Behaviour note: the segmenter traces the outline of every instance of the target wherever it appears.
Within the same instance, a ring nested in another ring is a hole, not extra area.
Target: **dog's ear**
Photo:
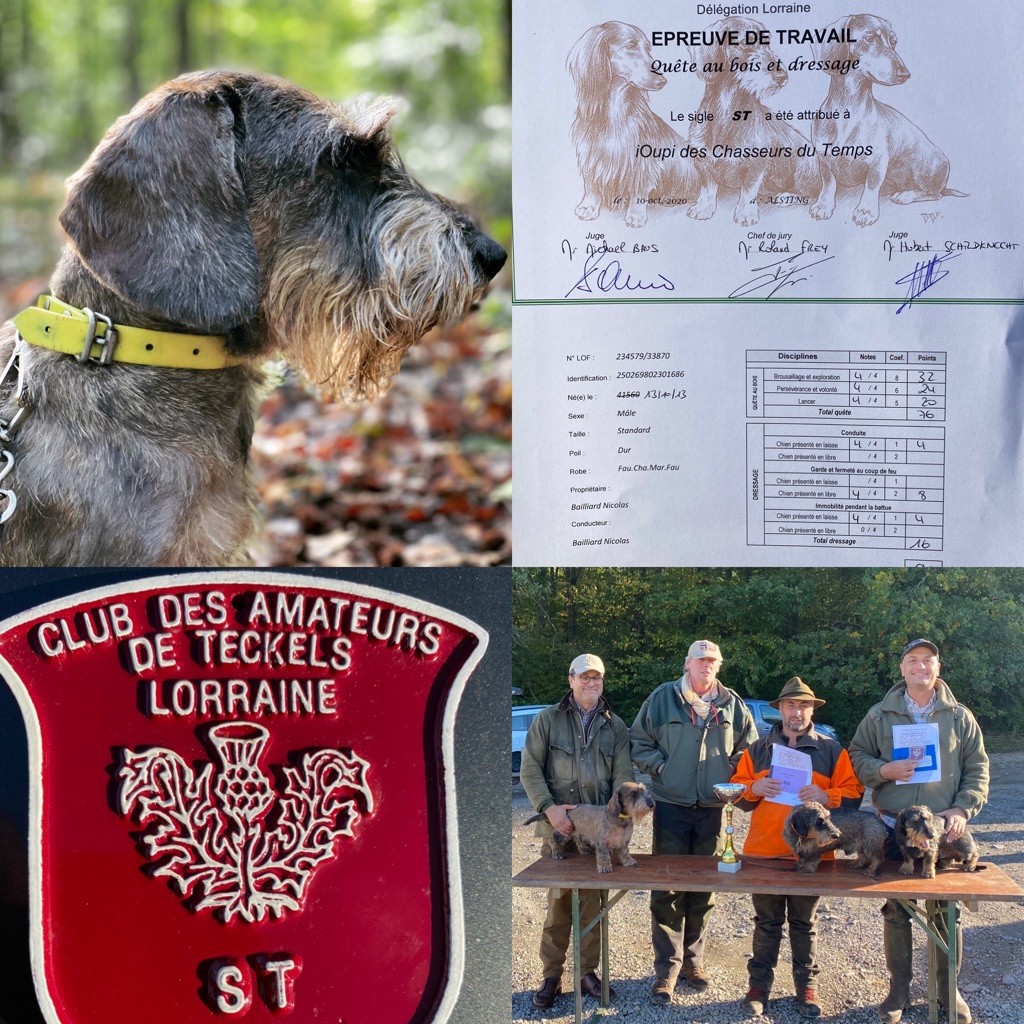
[[[402,101],[393,96],[373,96],[369,94],[362,94],[346,105],[345,111],[348,126],[356,138],[371,140],[386,132],[390,121],[403,107]]]
[[[579,116],[588,122],[600,115],[608,95],[611,72],[610,53],[610,39],[616,23],[608,22],[592,27],[577,41],[567,57],[566,66],[576,87]]]
[[[850,53],[849,44],[845,42],[811,43],[811,51],[813,59],[817,61],[841,61],[850,59]],[[844,30],[852,28],[857,16],[844,16],[825,28],[825,34],[834,31],[841,37]],[[841,73],[837,70],[830,70],[825,73],[835,77]]]
[[[809,816],[802,808],[793,814],[791,821],[795,832],[802,838],[807,838],[809,829]]]
[[[605,79],[609,71],[608,65],[609,49],[607,39],[609,22],[592,27],[579,38],[571,50],[566,61],[566,66],[577,88],[596,77]]]
[[[239,142],[244,136],[241,97],[228,85],[164,90],[144,98],[129,114],[118,120],[80,171],[69,180],[69,196],[59,218],[86,267],[106,286],[145,313],[209,333],[225,333],[256,315],[259,299],[259,271],[240,168]]]
[[[620,789],[616,789],[613,793],[606,806],[606,816],[610,819],[617,819],[620,814],[624,812],[624,808]]]
[[[725,56],[723,47],[716,43],[711,45],[687,46],[690,61],[696,64],[695,73],[700,80],[707,82],[712,82],[723,76],[726,72],[724,65]],[[708,32],[726,31],[726,20],[722,19],[709,27]],[[720,64],[723,70],[715,70]]]

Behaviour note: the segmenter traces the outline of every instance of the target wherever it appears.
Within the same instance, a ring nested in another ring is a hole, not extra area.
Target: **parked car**
[[[512,773],[518,777],[521,765],[521,754],[525,741],[526,734],[538,712],[548,705],[527,705],[512,707]]]
[[[743,699],[746,705],[752,713],[759,736],[763,736],[771,729],[773,725],[781,720],[781,713],[766,700],[756,699]],[[815,718],[813,722],[814,728],[821,733],[839,741],[839,735],[833,726],[820,722]]]

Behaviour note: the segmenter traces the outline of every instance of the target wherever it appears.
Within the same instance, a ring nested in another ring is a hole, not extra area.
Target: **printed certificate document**
[[[1019,10],[1007,0],[973,6],[942,0],[924,6],[882,1],[860,13],[832,0],[797,5],[518,0],[513,10],[514,102],[515,559],[518,564],[664,565],[669,564],[1022,564],[1024,436],[1024,206],[1019,197],[1024,137],[1013,125],[1024,98],[1024,65],[1015,55]]]
[[[796,806],[801,803],[798,793],[804,787],[812,783],[812,764],[810,755],[781,744],[773,744],[770,777],[782,783],[783,789],[777,796],[765,798],[772,802]]]
[[[920,725],[898,725],[893,727],[893,760],[903,760],[914,757],[918,762],[911,780],[897,780],[895,785],[917,784],[941,781],[941,770],[938,726],[932,722]]]

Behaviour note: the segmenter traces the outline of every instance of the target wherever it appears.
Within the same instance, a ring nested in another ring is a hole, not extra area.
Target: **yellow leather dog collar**
[[[13,318],[21,338],[30,344],[77,357],[79,361],[105,364],[120,362],[163,367],[201,370],[218,369],[243,363],[245,358],[227,353],[225,338],[221,336],[182,334],[112,324],[109,319],[88,309],[79,309],[45,294],[35,304]]]

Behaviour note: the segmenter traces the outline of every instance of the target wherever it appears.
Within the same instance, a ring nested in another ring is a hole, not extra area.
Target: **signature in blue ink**
[[[674,291],[676,286],[672,281],[661,274],[657,274],[657,280],[645,281],[626,272],[619,260],[613,259],[603,264],[609,252],[598,250],[588,256],[585,262],[582,275],[566,294],[566,299],[576,292],[588,294],[622,291],[634,292],[643,291]]]
[[[744,297],[770,288],[763,297],[770,300],[783,287],[792,287],[809,278],[796,276],[812,267],[832,260],[836,256],[829,256],[809,262],[798,262],[807,253],[797,253],[780,261],[751,268],[751,273],[759,275],[737,287],[729,294],[730,298]]]
[[[915,299],[947,277],[950,271],[939,269],[939,264],[947,260],[960,256],[961,252],[954,252],[935,256],[926,261],[917,262],[913,271],[897,280],[896,285],[908,285],[906,300],[896,309],[896,315],[911,306]]]

